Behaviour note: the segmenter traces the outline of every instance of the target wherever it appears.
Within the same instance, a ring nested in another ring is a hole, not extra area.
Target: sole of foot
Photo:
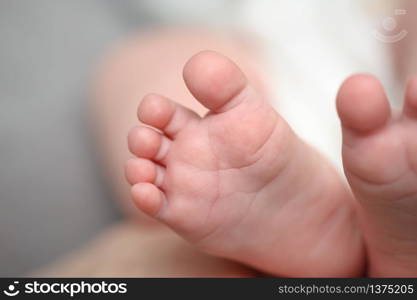
[[[342,84],[337,99],[338,112],[342,123],[343,139],[343,157],[345,172],[351,187],[360,204],[360,216],[367,248],[369,276],[417,276],[417,111],[417,79],[411,80],[406,90],[404,105],[402,111],[392,111],[382,86],[376,78],[370,75],[360,74],[349,78]]]
[[[353,199],[349,190],[333,168],[319,153],[299,139],[288,125],[270,105],[262,94],[256,91],[238,67],[230,59],[211,51],[203,51],[192,57],[184,67],[183,75],[186,86],[195,98],[209,110],[208,115],[202,117],[164,96],[153,94],[145,96],[138,109],[138,118],[145,126],[134,127],[129,135],[129,148],[136,157],[126,164],[126,176],[132,186],[132,196],[139,209],[167,225],[187,240],[208,253],[242,262],[266,273],[284,276],[353,276],[361,274],[363,262],[363,250],[361,236],[357,227]]]

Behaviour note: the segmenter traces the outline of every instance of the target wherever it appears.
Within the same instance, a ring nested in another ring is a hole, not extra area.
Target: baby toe
[[[162,186],[164,178],[165,170],[162,166],[158,165],[151,161],[146,159],[138,158],[128,160],[125,167],[125,172],[126,178],[131,185],[134,185],[138,183],[144,183],[142,182],[153,183],[158,186]]]
[[[339,116],[344,127],[347,128],[362,132],[374,130],[385,124],[390,115],[390,106],[382,86],[376,78],[370,75],[362,74],[358,74],[350,77],[343,83],[338,93],[337,100],[337,108]]]
[[[149,183],[138,183],[132,187],[131,191],[133,200],[136,206],[142,211],[148,215],[155,217],[162,208],[165,197],[164,193],[160,190],[154,185]]]
[[[157,161],[162,164],[165,164],[165,160],[171,144],[172,142],[169,138],[150,128],[143,126],[134,127],[129,133],[128,138],[129,151],[130,150],[132,154],[136,155],[137,157],[151,159]]]

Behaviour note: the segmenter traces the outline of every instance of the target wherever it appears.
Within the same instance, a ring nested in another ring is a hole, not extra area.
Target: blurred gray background
[[[139,4],[132,1],[50,1],[44,0],[30,1],[0,0],[0,217],[0,276],[18,276],[42,265],[79,246],[96,235],[104,227],[120,217],[105,183],[101,178],[86,120],[87,90],[92,71],[100,56],[118,39],[148,22],[143,15]]]

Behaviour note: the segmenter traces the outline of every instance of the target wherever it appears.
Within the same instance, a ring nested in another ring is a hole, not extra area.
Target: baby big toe
[[[346,128],[362,132],[371,131],[380,127],[387,121],[390,115],[390,106],[384,91],[379,81],[374,76],[363,74],[358,74],[350,77],[344,82],[339,90],[337,97],[337,110],[343,126]]]

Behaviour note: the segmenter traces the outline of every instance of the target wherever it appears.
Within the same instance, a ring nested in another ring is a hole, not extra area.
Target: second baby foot
[[[405,102],[402,112],[392,112],[382,86],[377,79],[369,75],[355,75],[346,80],[340,89],[337,101],[338,111],[342,122],[343,136],[343,156],[345,172],[353,191],[361,205],[360,213],[368,252],[369,276],[395,277],[400,276],[417,276],[417,78],[409,82],[405,97]]]

